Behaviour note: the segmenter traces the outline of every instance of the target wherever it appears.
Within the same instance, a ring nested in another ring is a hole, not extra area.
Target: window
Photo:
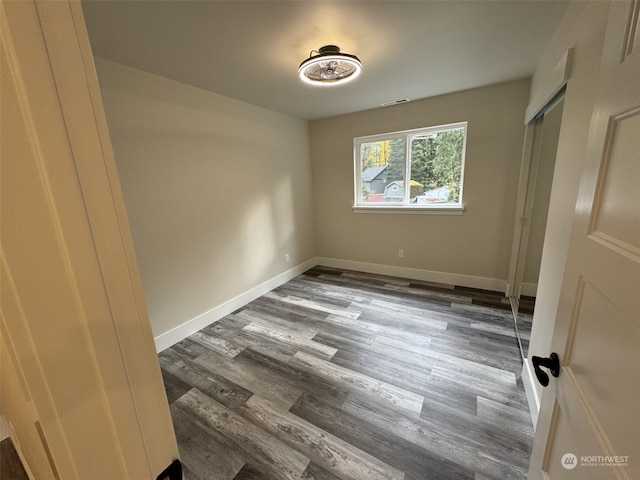
[[[396,208],[411,209],[454,209],[461,210],[462,202],[464,163],[467,122],[459,123],[357,138],[354,139],[355,162],[355,207],[392,209]]]

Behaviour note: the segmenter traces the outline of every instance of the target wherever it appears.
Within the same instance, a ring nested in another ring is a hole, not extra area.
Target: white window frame
[[[448,124],[379,134],[359,137],[354,138],[354,197],[352,209],[355,213],[398,213],[405,214],[409,213],[446,214],[462,214],[464,210],[463,199],[464,178],[467,134],[467,121]],[[464,134],[461,163],[460,196],[459,202],[455,204],[423,204],[417,205],[409,203],[411,170],[410,158],[411,152],[411,139],[416,136],[461,128],[464,130]],[[361,177],[362,169],[360,155],[362,144],[395,139],[403,139],[405,143],[404,176],[405,186],[409,178],[409,188],[404,188],[404,198],[402,203],[392,202],[362,202],[362,181]]]

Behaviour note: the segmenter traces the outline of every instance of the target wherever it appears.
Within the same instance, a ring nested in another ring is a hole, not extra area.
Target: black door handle
[[[549,382],[549,376],[540,368],[543,367],[548,368],[552,376],[558,377],[560,372],[560,363],[558,355],[554,352],[547,358],[535,356],[532,356],[532,361],[534,368],[535,374],[540,384],[544,387],[548,386]]]

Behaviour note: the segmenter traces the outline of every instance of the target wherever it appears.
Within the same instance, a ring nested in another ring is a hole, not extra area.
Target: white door
[[[544,392],[528,478],[562,480],[640,479],[640,28],[639,23],[640,1],[612,1],[600,70],[598,93],[593,110],[584,171],[582,176],[552,345],[552,350],[560,355],[560,376],[552,379]]]
[[[9,420],[14,441],[34,478],[40,480],[155,479],[178,456],[178,452],[139,278],[84,21],[79,1],[0,1],[0,139],[2,156],[0,166],[0,329],[3,360],[1,386],[3,414]]]

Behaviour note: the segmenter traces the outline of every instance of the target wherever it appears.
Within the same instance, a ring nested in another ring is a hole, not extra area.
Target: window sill
[[[464,206],[404,206],[400,207],[396,206],[353,206],[352,209],[353,213],[399,214],[409,214],[454,215],[462,215],[464,211]]]

